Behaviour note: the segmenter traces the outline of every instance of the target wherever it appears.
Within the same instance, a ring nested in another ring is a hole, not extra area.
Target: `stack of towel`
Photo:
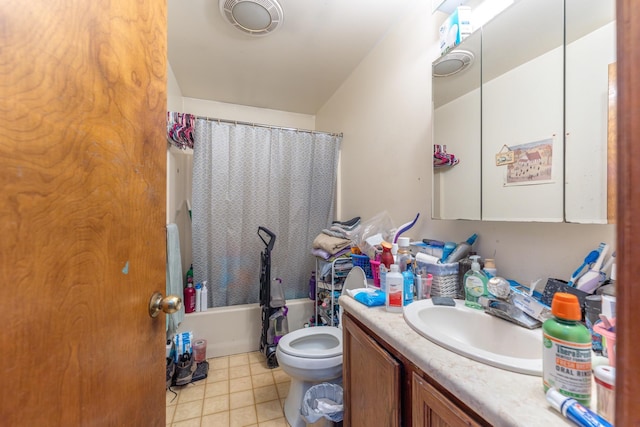
[[[331,227],[322,231],[314,240],[313,245],[312,254],[327,260],[332,260],[340,256],[348,254],[351,250],[352,242],[351,237],[359,230],[360,224],[360,217],[356,217],[344,222],[337,221],[333,221]]]

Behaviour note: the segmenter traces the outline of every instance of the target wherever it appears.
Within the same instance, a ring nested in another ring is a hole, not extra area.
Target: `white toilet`
[[[300,414],[305,392],[312,386],[320,383],[327,382],[341,385],[342,379],[342,332],[341,327],[321,326],[299,329],[289,333],[282,337],[278,343],[276,354],[279,366],[291,377],[291,385],[285,403],[284,410],[287,420],[291,427],[303,427],[307,424]],[[359,267],[353,267],[344,282],[342,293],[344,294],[346,289],[353,289],[366,287],[366,278],[363,270]]]

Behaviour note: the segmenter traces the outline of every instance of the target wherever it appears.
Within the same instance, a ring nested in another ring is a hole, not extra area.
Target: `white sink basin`
[[[434,306],[430,299],[414,301],[404,308],[404,320],[418,333],[433,342],[449,350],[479,362],[514,372],[538,376],[542,376],[542,332],[541,328],[530,330],[475,309],[466,307],[463,301],[455,300],[457,306]]]

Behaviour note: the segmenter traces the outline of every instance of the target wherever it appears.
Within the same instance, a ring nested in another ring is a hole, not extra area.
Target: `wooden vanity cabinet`
[[[412,377],[412,426],[437,427],[474,427],[483,425],[478,423],[464,411],[436,389],[420,376],[413,372]]]
[[[441,387],[433,379],[347,312],[343,316],[343,366],[344,410],[344,426],[361,427],[384,426],[463,427],[487,426],[491,425]]]

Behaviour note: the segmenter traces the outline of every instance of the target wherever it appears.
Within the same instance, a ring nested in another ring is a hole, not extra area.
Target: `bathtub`
[[[262,330],[261,319],[261,309],[258,303],[225,307],[211,308],[206,311],[186,314],[183,321],[178,328],[178,332],[192,331],[194,339],[205,339],[207,343],[207,358],[216,357],[248,352],[259,351]],[[306,298],[287,301],[288,312],[287,316],[289,331],[300,329],[314,314],[314,301]]]

